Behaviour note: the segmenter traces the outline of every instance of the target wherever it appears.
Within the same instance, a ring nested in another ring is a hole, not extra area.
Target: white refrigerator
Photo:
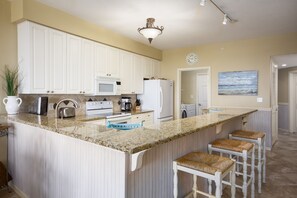
[[[145,80],[144,83],[144,93],[140,95],[137,96],[139,100],[140,98],[142,109],[147,110],[154,110],[154,119],[155,123],[163,122],[166,121],[173,120],[173,81],[171,80]]]

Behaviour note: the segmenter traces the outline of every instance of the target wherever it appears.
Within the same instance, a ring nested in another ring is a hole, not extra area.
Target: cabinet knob
[[[51,93],[54,93],[54,91],[51,91]]]
[[[85,93],[85,91],[82,92]]]
[[[47,91],[47,93],[50,93],[50,91]]]
[[[79,92],[82,93],[82,91]]]

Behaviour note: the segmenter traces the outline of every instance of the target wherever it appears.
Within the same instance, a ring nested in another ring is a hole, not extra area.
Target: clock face
[[[197,54],[193,53],[189,53],[186,57],[186,62],[190,65],[194,64],[198,62],[198,58]]]

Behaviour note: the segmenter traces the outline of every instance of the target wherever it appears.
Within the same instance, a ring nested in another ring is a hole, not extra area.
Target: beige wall
[[[96,41],[108,45],[128,51],[132,52],[156,59],[161,61],[162,57],[162,51],[152,47],[133,40],[124,36],[98,26],[92,23],[86,21],[80,18],[76,17],[54,8],[45,5],[34,0],[15,0],[10,4],[12,4],[11,11],[12,9],[11,18],[13,22],[17,22],[25,20],[29,20],[38,23],[54,28],[76,35]]]
[[[283,69],[279,69],[278,74],[278,102],[281,103],[288,103],[288,84],[289,72],[292,71],[297,71],[297,66],[295,67]]]
[[[181,103],[195,104],[196,102],[196,77],[197,73],[194,71],[183,71],[181,75]]]
[[[176,49],[163,51],[163,60],[161,64],[161,72],[164,78],[172,79],[176,81],[177,77],[177,68],[198,67],[202,67],[211,66],[211,79],[212,87],[211,95],[212,100],[211,102],[212,106],[250,107],[269,108],[270,106],[270,57],[276,55],[296,53],[297,51],[297,33],[293,33],[284,35],[247,40],[243,40],[205,45],[189,48]],[[258,96],[218,96],[218,72],[225,71],[240,71],[243,70],[259,70],[259,79]],[[185,61],[185,57],[189,52],[194,52],[198,54],[199,59],[198,63],[192,66],[188,66]],[[263,97],[263,103],[256,103],[256,97]]]
[[[11,23],[10,20],[10,6],[8,1],[1,0],[0,3],[0,70],[1,76],[5,65],[9,65],[10,67],[17,66],[17,42],[16,37],[17,39],[16,25]],[[5,108],[2,102],[2,99],[7,96],[6,95],[3,90],[3,84],[4,82],[2,78],[0,80],[1,84],[0,91],[0,114],[5,113]]]

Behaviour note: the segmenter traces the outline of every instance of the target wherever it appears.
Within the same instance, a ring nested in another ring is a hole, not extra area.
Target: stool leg
[[[193,197],[196,198],[197,198],[197,176],[195,175],[193,175],[193,190],[192,188],[193,192]]]
[[[178,196],[178,179],[177,174],[178,170],[177,172],[177,166],[176,162],[173,162],[173,166],[174,176],[174,187],[173,192],[174,198],[177,198]]]
[[[239,172],[240,170],[238,162],[236,165],[236,171]],[[236,161],[239,162],[239,158],[240,160],[239,156],[236,156]]]
[[[255,146],[254,146],[252,151],[252,155],[251,168],[251,177],[252,181],[251,186],[251,197],[254,198],[255,190],[255,173],[254,171],[255,167],[254,163],[255,165]]]
[[[257,165],[258,173],[258,193],[261,193],[261,188],[262,180],[261,182],[262,174],[262,159],[261,155],[263,147],[262,149],[262,139],[260,138],[258,138],[258,167]]]
[[[210,179],[208,179],[208,190],[209,194],[212,194],[212,180]]]
[[[222,184],[222,180],[221,176],[222,178],[221,172],[216,172],[215,175],[216,192],[215,197],[217,198],[221,198],[221,192]]]
[[[263,147],[263,183],[266,183],[266,135],[264,136]]]
[[[234,162],[233,168],[231,174],[231,198],[235,198],[235,192],[236,194],[235,189],[236,181],[235,183],[236,179],[235,174],[236,169],[235,166],[236,168],[236,163]]]
[[[247,196],[247,152],[245,149],[243,152],[243,189],[242,187],[243,197],[246,198]]]

